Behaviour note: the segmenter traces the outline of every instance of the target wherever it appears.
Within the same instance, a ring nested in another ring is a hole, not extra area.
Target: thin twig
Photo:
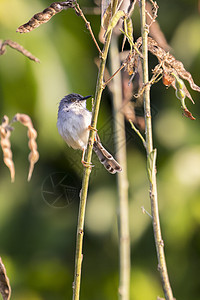
[[[150,1],[152,5],[152,10],[153,14],[152,16],[148,10],[146,10],[146,13],[150,20],[150,23],[148,25],[146,24],[148,27],[149,30],[150,28],[155,21],[156,21],[158,9],[159,8],[157,2],[152,0],[150,0]]]
[[[126,58],[122,64],[113,74],[113,75],[104,82],[104,87],[106,87],[106,86],[119,72],[125,67],[129,64],[130,64],[132,57],[132,53],[130,52],[128,56]]]
[[[138,1],[136,0],[135,0],[131,3],[130,4],[130,5],[128,9],[128,14],[127,14],[129,18],[131,16],[134,10],[136,2]]]
[[[155,169],[152,173],[150,184],[150,195],[151,207],[152,221],[154,233],[154,237],[156,246],[158,262],[158,267],[162,281],[162,285],[166,300],[174,300],[173,295],[169,280],[164,251],[164,243],[161,234],[161,230],[160,226],[158,206],[157,191],[156,174]],[[148,26],[146,23],[145,0],[141,0],[140,3],[141,25],[142,37],[143,67],[143,83],[146,87],[143,94],[144,103],[145,119],[146,146],[147,158],[148,159],[150,154],[154,151],[153,149],[152,126],[151,118],[150,101],[150,85],[147,84],[149,80],[148,69],[148,47],[147,43],[148,35]]]
[[[145,214],[147,214],[152,220],[152,217],[150,213],[142,206],[141,209],[142,209],[142,213]]]
[[[126,19],[130,18],[134,10],[136,2],[138,1],[136,0],[135,0],[131,3],[130,4],[127,11],[128,11],[126,14]],[[121,51],[123,52],[124,47],[126,40],[127,36],[125,34],[123,40],[122,45],[122,49]],[[125,30],[126,23],[124,20],[124,28]]]
[[[102,54],[102,52],[94,35],[89,21],[88,21],[83,13],[83,12],[80,7],[78,3],[76,3],[76,7],[78,14],[82,17],[86,24],[86,28],[88,29],[95,44],[100,54]]]
[[[137,53],[138,53],[141,58],[143,58],[142,54],[139,50],[134,42],[130,40],[130,39],[126,32],[124,32],[121,28],[120,30],[127,38],[129,42],[133,47]]]
[[[104,81],[104,86],[106,86],[119,72],[126,66],[127,62],[125,62],[116,70],[118,71],[115,71],[113,75],[105,82]]]
[[[134,98],[137,98],[141,97],[144,92],[145,88],[146,90],[147,84],[150,87],[154,84],[158,82],[158,81],[162,79],[163,75],[163,72],[161,68],[162,64],[161,62],[160,64],[155,67],[153,71],[153,75],[149,82],[141,87],[141,88],[138,92],[137,94],[134,94]]]
[[[135,131],[142,141],[143,144],[146,150],[146,142],[144,138],[140,132],[135,126],[131,120],[129,118],[129,121],[133,130]]]
[[[90,166],[91,162],[93,146],[95,134],[95,130],[91,130],[90,133],[87,149],[87,155],[86,162],[88,167],[85,167],[84,175],[83,178],[81,194],[80,199],[78,220],[77,229],[76,249],[75,258],[75,267],[73,287],[73,300],[79,300],[80,291],[81,275],[82,263],[83,257],[82,250],[83,244],[84,224],[86,204],[88,191],[89,181],[91,170]],[[103,83],[105,67],[106,62],[112,34],[112,30],[108,33],[100,59],[101,60],[99,70],[96,88],[95,99],[94,107],[92,117],[91,127],[95,129],[96,128],[99,111],[102,92],[103,92]],[[113,0],[113,9],[112,13],[114,14],[116,10],[117,4],[117,0]]]
[[[121,73],[118,73],[118,75],[114,77],[113,82],[112,88],[113,98],[113,112],[114,116],[115,140],[117,158],[124,171],[117,175],[118,183],[119,210],[119,264],[120,268],[119,281],[119,287],[118,291],[119,295],[119,300],[129,300],[130,278],[130,247],[129,224],[129,216],[128,193],[127,164],[126,157],[126,143],[125,124],[124,115],[121,110],[123,100],[122,93],[122,82]],[[119,69],[120,61],[120,57],[118,47],[118,36],[115,34],[113,34],[111,43],[110,52],[110,58],[112,71]]]

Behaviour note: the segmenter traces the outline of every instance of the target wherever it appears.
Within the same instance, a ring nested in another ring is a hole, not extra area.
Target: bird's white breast
[[[70,107],[65,107],[60,111],[58,112],[58,116],[57,125],[59,133],[65,141],[69,146],[75,149],[80,149],[82,150],[86,148],[89,136],[89,131],[88,127],[91,123],[91,121],[92,113],[83,107],[78,106],[80,107],[75,107],[68,108]]]

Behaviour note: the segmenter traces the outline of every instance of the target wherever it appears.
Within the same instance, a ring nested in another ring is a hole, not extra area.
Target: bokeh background
[[[6,54],[0,57],[0,119],[6,114],[11,119],[17,112],[29,114],[38,132],[38,147],[40,154],[40,160],[36,165],[31,182],[27,183],[29,149],[27,143],[26,129],[19,124],[15,124],[11,139],[16,172],[15,184],[10,182],[9,171],[3,162],[1,150],[0,166],[0,254],[6,267],[12,288],[12,300],[58,300],[71,299],[74,264],[76,229],[78,210],[78,198],[83,170],[80,164],[81,153],[68,148],[58,135],[56,121],[59,100],[68,93],[75,92],[85,95],[94,95],[98,69],[94,62],[98,54],[82,19],[71,10],[64,11],[53,17],[51,21],[28,34],[21,35],[15,32],[18,26],[28,21],[35,13],[44,10],[52,1],[42,0],[29,1],[21,0],[0,0],[0,39],[11,39],[21,44],[41,60],[40,64],[34,63],[16,51],[8,48]],[[172,88],[166,89],[160,82],[152,88],[152,98],[154,145],[158,150],[158,188],[160,215],[169,274],[175,297],[184,300],[200,298],[200,136],[200,95],[196,92],[191,91],[195,106],[187,99],[188,107],[196,118],[194,122],[182,116],[181,106]],[[117,200],[116,177],[107,173],[94,156],[95,167],[91,177],[87,206],[84,243],[84,254],[81,293],[81,300],[103,300],[117,299],[118,279],[118,263]],[[130,207],[130,228],[132,265],[131,274],[131,300],[152,299],[163,295],[157,267],[157,262],[150,216],[142,213],[141,206],[150,212],[145,152],[138,138],[127,123],[127,149]],[[159,1],[158,21],[176,58],[183,62],[187,70],[191,72],[196,83],[200,86],[200,15],[200,5],[198,1],[184,0]],[[109,150],[113,151],[112,124],[112,105],[110,92],[107,88],[103,94],[98,126],[103,141]],[[86,15],[98,37],[100,25],[100,16]],[[134,19],[134,34],[136,38],[140,35],[139,16],[136,12]],[[81,7],[95,7],[94,2],[81,0]]]

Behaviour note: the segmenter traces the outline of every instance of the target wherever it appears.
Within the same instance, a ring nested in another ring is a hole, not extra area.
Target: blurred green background
[[[52,1],[40,0],[31,1],[19,0],[0,0],[0,39],[11,39],[21,44],[41,60],[40,64],[34,63],[16,51],[8,48],[6,54],[0,57],[0,118],[7,114],[10,119],[18,112],[29,114],[38,132],[38,147],[40,154],[40,160],[36,165],[31,182],[27,183],[29,149],[27,145],[26,129],[17,123],[11,137],[13,154],[16,170],[16,180],[14,184],[10,183],[9,171],[3,162],[1,150],[0,180],[0,254],[6,267],[12,288],[12,300],[58,300],[71,299],[74,267],[74,259],[77,217],[78,213],[78,197],[83,169],[79,162],[82,154],[67,147],[57,132],[56,121],[59,100],[65,95],[72,92],[88,95],[94,95],[97,76],[97,68],[94,61],[98,54],[82,19],[75,14],[73,10],[68,10],[54,16],[51,21],[28,34],[21,35],[15,32],[18,26],[28,21],[35,13],[44,10]],[[179,102],[172,88],[167,89],[160,82],[152,88],[152,97],[154,144],[158,151],[158,188],[160,215],[169,274],[175,298],[184,300],[200,298],[200,136],[199,132],[200,96],[197,92],[190,91],[196,103],[194,106],[187,100],[188,107],[196,118],[194,122],[182,116]],[[87,206],[84,242],[84,254],[81,293],[81,300],[103,300],[117,299],[118,279],[118,255],[116,177],[107,173],[94,156],[93,161],[96,166],[92,173]],[[127,142],[130,212],[131,254],[132,259],[131,280],[131,300],[153,299],[162,294],[150,217],[142,213],[141,206],[150,212],[145,152],[138,137],[131,130],[127,122]],[[197,1],[185,0],[168,1],[159,1],[158,21],[177,59],[183,62],[187,70],[191,72],[196,83],[200,86],[200,21]],[[103,95],[98,125],[99,131],[105,146],[113,152],[111,131],[112,127],[112,108],[110,92],[106,89]],[[97,37],[100,25],[100,16],[87,15]],[[135,37],[139,36],[140,25],[139,18],[135,17],[134,24]],[[89,1],[80,1],[81,7],[93,7],[95,3]],[[58,203],[53,201],[63,195]],[[65,196],[63,186],[68,187]]]

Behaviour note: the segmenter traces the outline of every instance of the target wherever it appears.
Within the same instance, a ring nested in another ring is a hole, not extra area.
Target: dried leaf
[[[172,73],[175,73],[180,77],[188,81],[190,85],[191,88],[196,91],[200,92],[200,87],[195,84],[193,80],[192,76],[189,72],[185,70],[183,63],[177,60],[176,60],[174,56],[167,52],[162,48],[160,47],[156,41],[149,37],[148,38],[148,49],[151,53],[157,57],[163,69],[163,74],[165,74],[165,76],[168,76],[168,79],[174,89],[176,89],[175,84],[175,79]],[[188,98],[194,103],[194,102],[189,92],[186,87],[185,85],[183,89]],[[142,37],[138,38],[138,39],[136,44],[138,48],[140,48],[142,44]]]
[[[40,12],[36,14],[26,23],[20,26],[16,31],[16,32],[25,33],[29,32],[38,27],[42,24],[47,22],[56,14],[60,12],[64,9],[72,8],[74,7],[73,0],[67,0],[69,1],[59,2],[55,2],[41,12]]]
[[[0,55],[3,55],[6,51],[6,47],[7,45],[14,49],[18,51],[30,59],[34,61],[39,63],[40,61],[39,59],[34,56],[27,50],[19,44],[11,40],[6,40],[2,42],[0,40]]]
[[[9,300],[11,295],[11,289],[8,277],[7,276],[5,267],[2,261],[1,256],[0,258],[0,292],[2,296],[3,300]]]
[[[10,137],[12,129],[9,125],[9,118],[6,116],[4,116],[2,123],[0,126],[0,133],[1,141],[0,143],[2,148],[3,154],[3,158],[4,162],[9,169],[10,171],[11,178],[11,182],[14,182],[15,178],[15,170],[14,163],[12,159],[12,153],[11,148]]]

